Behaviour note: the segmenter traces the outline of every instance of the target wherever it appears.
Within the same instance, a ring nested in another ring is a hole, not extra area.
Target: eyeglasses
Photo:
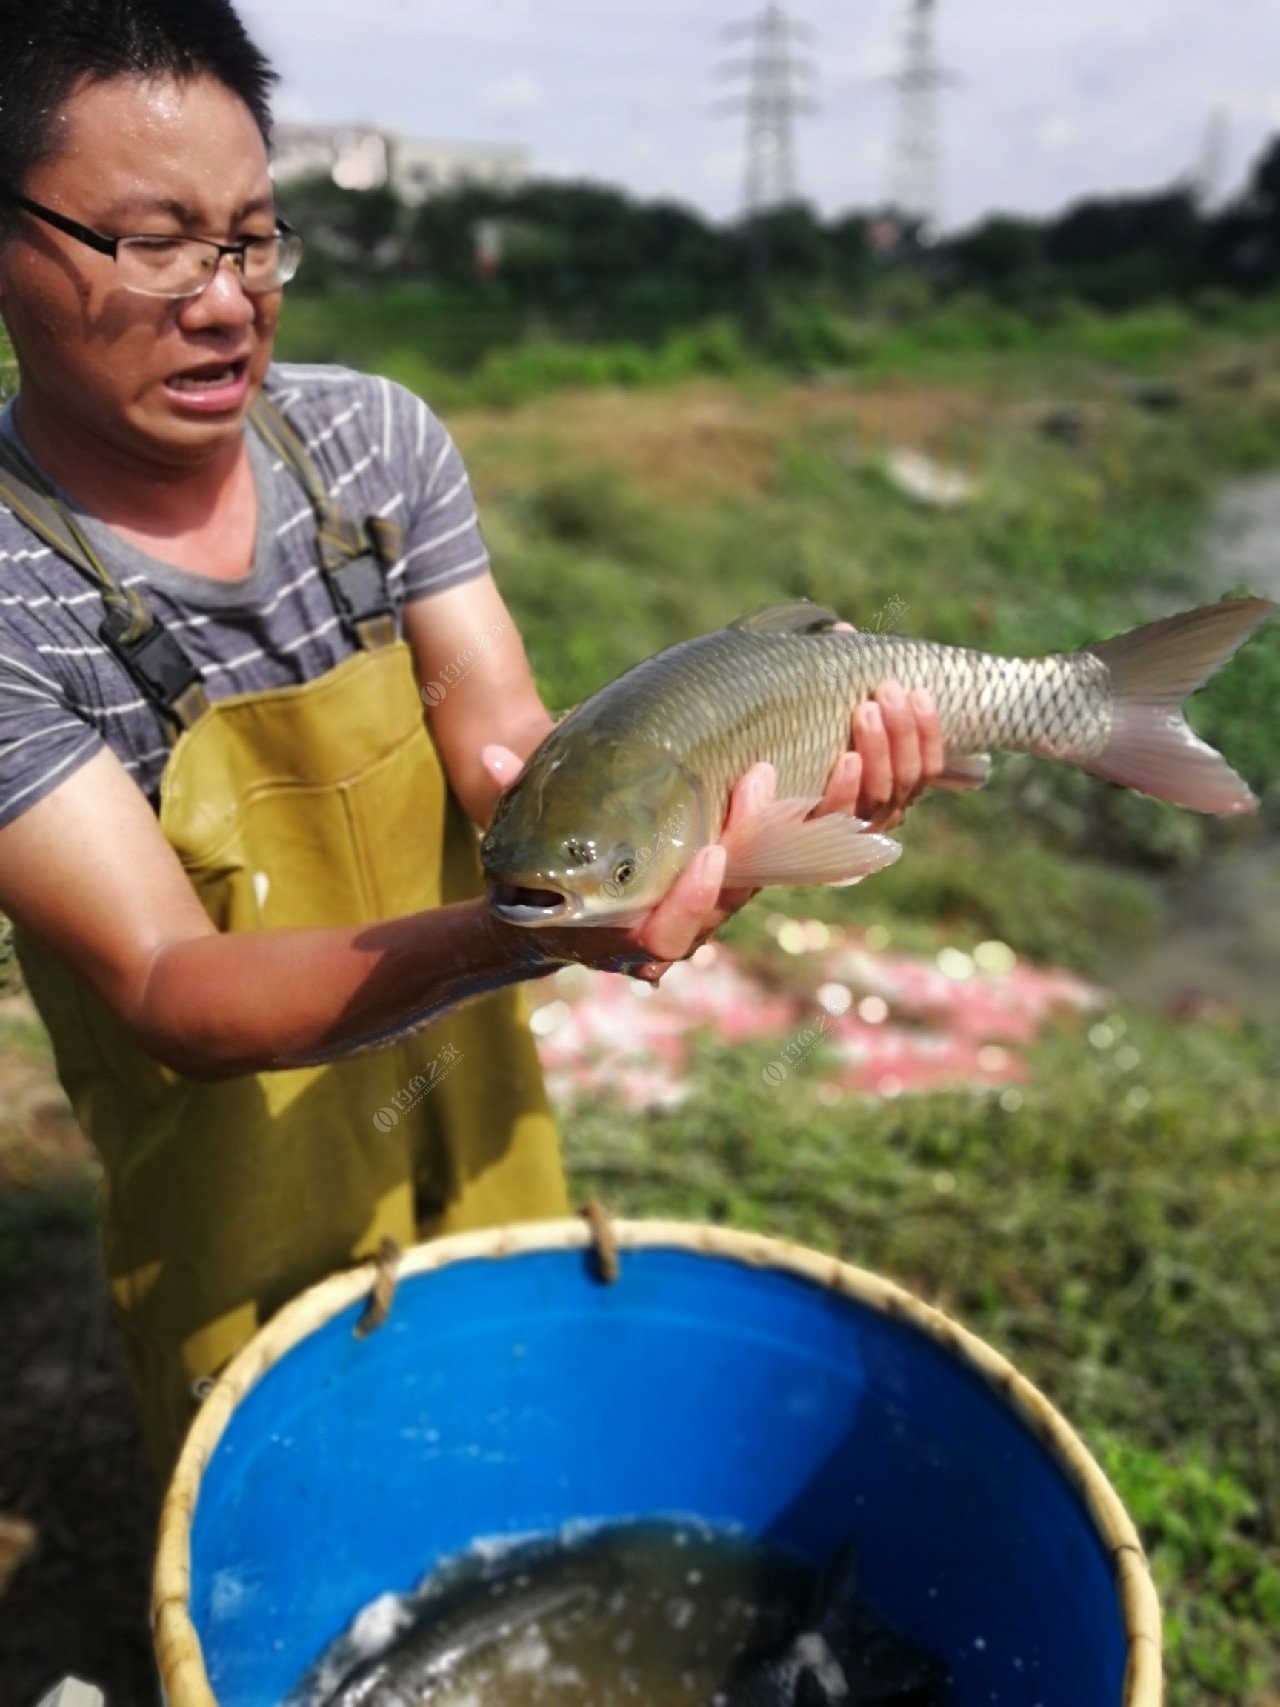
[[[266,293],[280,288],[295,276],[304,248],[303,238],[279,218],[273,236],[250,237],[229,245],[209,239],[182,236],[134,235],[111,238],[15,192],[1,191],[4,198],[40,220],[116,261],[120,286],[138,294],[175,299],[199,296],[210,285],[224,256],[230,256],[246,293]]]

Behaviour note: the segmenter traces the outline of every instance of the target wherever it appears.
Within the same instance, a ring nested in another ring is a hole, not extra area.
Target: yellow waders
[[[519,990],[505,989],[384,1050],[325,1066],[196,1083],[159,1064],[43,943],[20,932],[17,947],[29,988],[53,1041],[60,1079],[105,1168],[103,1227],[107,1267],[129,1366],[156,1466],[167,1474],[195,1404],[193,1388],[228,1359],[282,1303],[308,1285],[375,1249],[383,1234],[404,1242],[446,1231],[563,1215],[567,1205],[555,1134]],[[409,648],[392,638],[386,614],[368,623],[356,613],[355,627],[380,638],[313,682],[204,705],[178,739],[162,779],[160,825],[217,928],[226,931],[354,926],[431,908],[481,892],[475,833],[450,792],[424,721]]]

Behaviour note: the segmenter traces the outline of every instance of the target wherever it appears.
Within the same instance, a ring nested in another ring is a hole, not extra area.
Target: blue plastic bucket
[[[795,1246],[723,1230],[666,1223],[617,1223],[620,1276],[604,1284],[585,1224],[573,1221],[446,1239],[406,1252],[387,1321],[365,1338],[353,1332],[372,1284],[369,1269],[337,1276],[288,1306],[236,1359],[205,1401],[182,1455],[163,1514],[155,1588],[156,1651],[170,1707],[275,1707],[357,1611],[382,1592],[410,1590],[433,1564],[483,1537],[554,1531],[566,1521],[691,1516],[781,1543],[820,1566],[842,1540],[855,1540],[868,1598],[912,1642],[950,1662],[954,1707],[1159,1707],[1162,1695],[1158,1607],[1137,1536],[1115,1493],[1070,1427],[1009,1363],[949,1319],[880,1278]]]

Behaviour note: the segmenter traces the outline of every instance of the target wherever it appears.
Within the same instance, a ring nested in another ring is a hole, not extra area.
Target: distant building
[[[389,186],[403,204],[417,206],[441,192],[472,184],[507,189],[528,180],[529,164],[526,151],[516,146],[436,142],[409,138],[371,126],[315,126],[280,124],[274,128],[272,174],[280,184],[325,171],[343,188],[365,190]]]

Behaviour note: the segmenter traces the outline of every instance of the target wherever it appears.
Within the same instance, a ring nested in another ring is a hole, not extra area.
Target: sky
[[[718,219],[736,216],[743,202],[745,118],[714,111],[738,86],[716,69],[740,51],[724,28],[759,13],[764,0],[596,0],[288,0],[239,0],[243,19],[282,73],[278,117],[314,123],[371,123],[429,140],[518,143],[538,175],[592,179],[621,186],[637,196],[681,200]],[[960,228],[991,212],[1048,213],[1088,194],[1157,190],[1216,155],[1218,196],[1238,190],[1266,138],[1280,132],[1280,4],[1275,0],[937,0],[937,57],[957,78],[939,97],[942,228]],[[810,28],[817,114],[797,120],[795,143],[800,191],[827,215],[884,202],[891,180],[896,94],[888,79],[900,63],[907,0],[790,0],[787,15]]]

